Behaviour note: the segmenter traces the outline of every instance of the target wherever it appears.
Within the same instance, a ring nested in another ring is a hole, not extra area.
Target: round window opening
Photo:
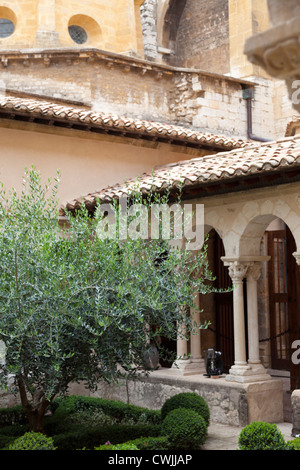
[[[83,44],[87,41],[88,37],[87,32],[81,27],[77,25],[72,25],[70,26],[69,27],[69,33],[73,41],[78,44]]]
[[[15,26],[13,22],[5,18],[0,18],[0,38],[4,38],[8,37],[12,35],[15,29]]]

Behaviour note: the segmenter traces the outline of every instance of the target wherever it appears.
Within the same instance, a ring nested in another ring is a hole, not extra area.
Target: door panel
[[[299,366],[294,365],[291,360],[291,356],[293,352],[291,345],[295,339],[300,339],[300,325],[297,301],[299,288],[299,279],[297,266],[293,254],[296,250],[295,242],[290,230],[286,226],[286,230],[268,231],[268,253],[271,257],[268,267],[269,271],[269,300],[271,343],[271,354],[272,368],[282,370],[290,371],[291,379],[291,390],[298,388],[300,384],[299,377]]]

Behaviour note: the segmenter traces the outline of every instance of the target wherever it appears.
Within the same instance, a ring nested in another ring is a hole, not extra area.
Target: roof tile
[[[147,192],[151,188],[155,188],[159,191],[166,187],[174,188],[181,182],[184,187],[232,179],[238,177],[245,177],[251,175],[278,171],[282,168],[290,167],[300,170],[300,135],[293,138],[281,139],[277,141],[259,144],[229,152],[224,152],[199,158],[200,157],[160,167],[150,173],[145,173],[138,178],[134,178],[124,183],[100,190],[82,198],[81,197],[69,202],[66,206],[67,209],[72,210],[79,208],[81,204],[88,201],[94,205],[98,199],[104,202],[110,202],[115,198],[129,196],[138,187],[143,191]]]

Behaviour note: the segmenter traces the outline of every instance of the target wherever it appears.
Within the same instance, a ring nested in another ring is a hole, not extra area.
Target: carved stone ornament
[[[290,99],[293,103],[293,107],[300,113],[300,0],[268,0],[269,13],[271,25],[270,29],[250,38],[246,41],[244,51],[250,62],[263,68],[272,77],[286,81]]]
[[[261,66],[268,74],[276,78],[285,79],[291,76],[300,73],[300,16],[292,20],[274,27],[256,36],[249,38],[246,42],[244,51],[251,63]]]
[[[242,263],[235,261],[229,265],[229,274],[234,284],[235,283],[242,282],[245,277],[247,273],[248,268],[248,264]]]
[[[261,263],[259,262],[255,263],[255,262],[248,267],[247,274],[247,278],[256,281],[259,279],[261,272]]]

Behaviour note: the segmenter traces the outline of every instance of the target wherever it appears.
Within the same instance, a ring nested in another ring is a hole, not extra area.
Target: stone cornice
[[[0,50],[0,63],[3,67],[7,67],[12,63],[18,62],[27,67],[32,62],[43,62],[45,66],[51,66],[51,64],[61,61],[71,64],[79,60],[86,61],[91,63],[104,62],[109,67],[117,65],[130,68],[123,71],[137,70],[143,74],[148,72],[157,73],[159,78],[163,75],[170,75],[180,73],[196,74],[211,78],[220,79],[225,81],[234,82],[246,86],[255,86],[254,82],[233,77],[204,71],[199,69],[195,69],[174,67],[168,65],[150,61],[129,55],[115,53],[93,48],[86,48],[82,49],[76,48],[57,48],[53,49],[14,49]]]

